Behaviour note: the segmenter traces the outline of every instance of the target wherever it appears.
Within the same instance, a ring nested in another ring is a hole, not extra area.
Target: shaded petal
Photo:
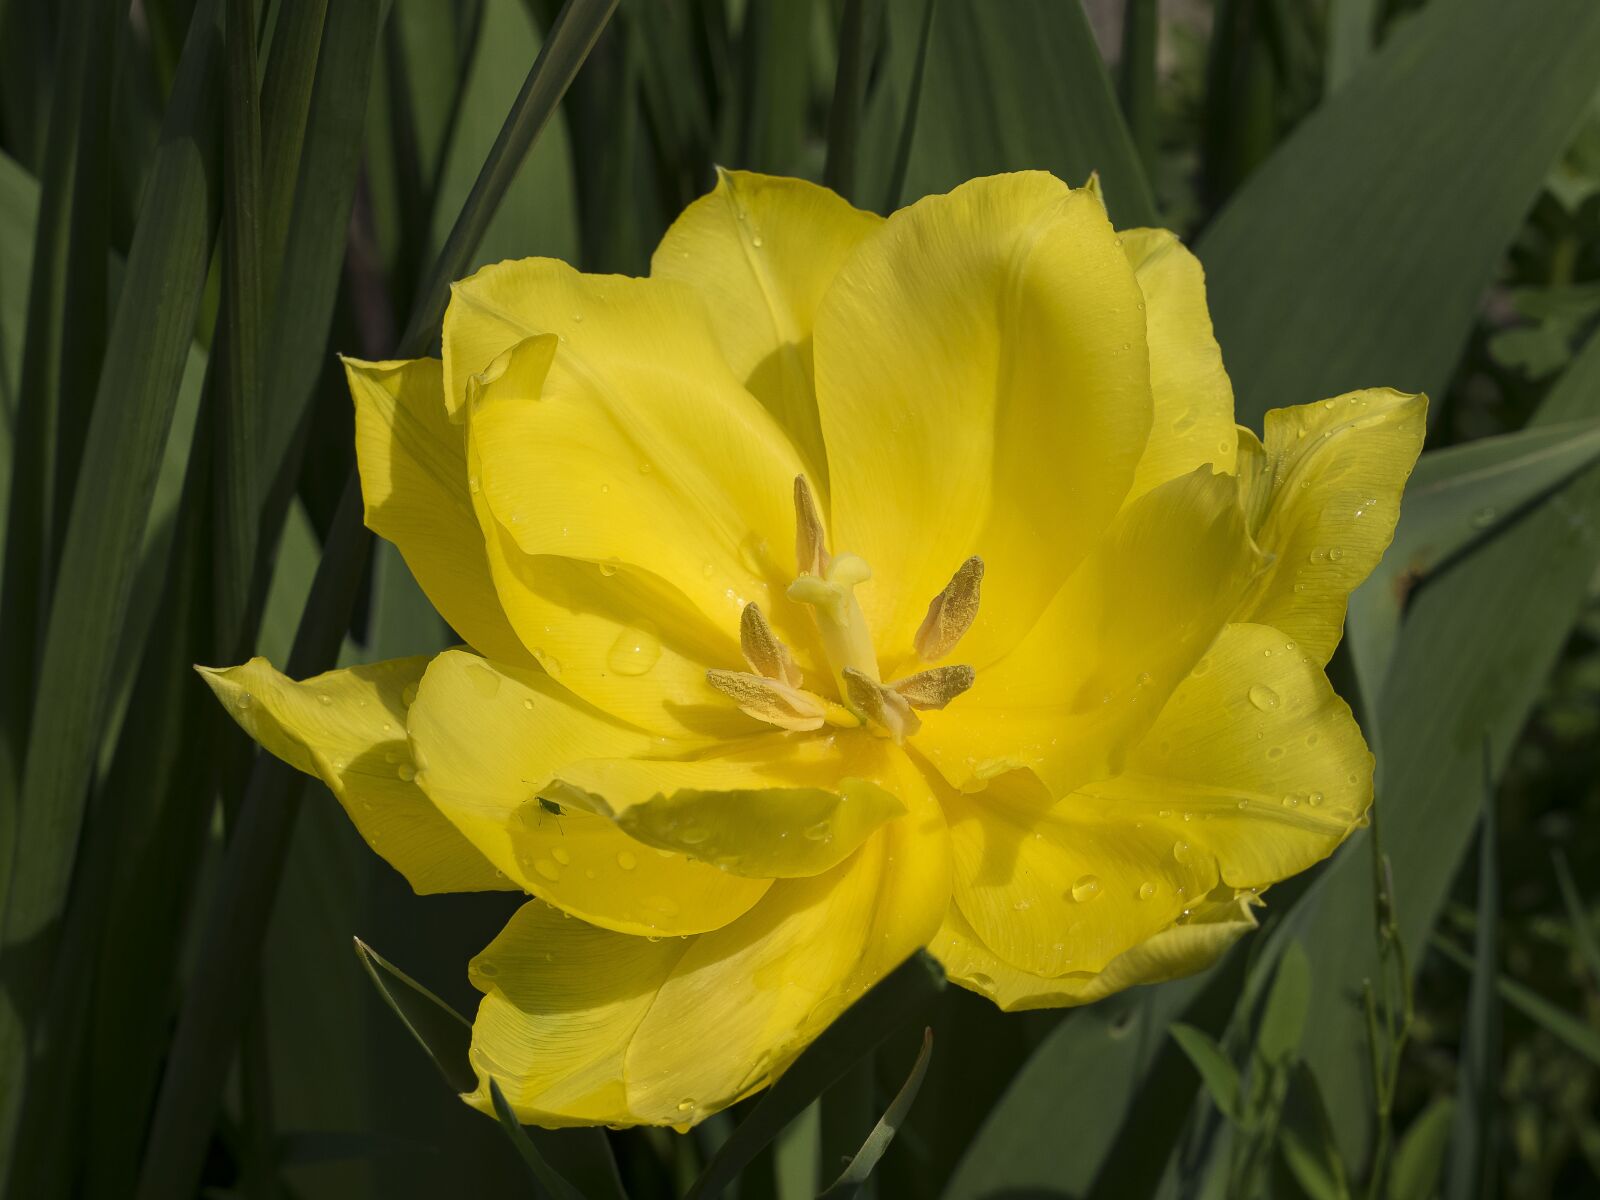
[[[678,280],[690,285],[703,300],[724,358],[745,387],[772,413],[797,448],[812,479],[826,496],[827,468],[813,385],[812,333],[815,314],[827,287],[858,241],[883,223],[878,215],[858,210],[831,191],[803,180],[719,169],[715,190],[691,204],[668,230],[652,258],[651,276]]]
[[[1169,230],[1130,229],[1119,234],[1144,298],[1153,411],[1150,435],[1137,469],[1129,498],[1141,495],[1162,482],[1182,476],[1207,463],[1220,473],[1233,473],[1236,454],[1233,395],[1209,316],[1202,265]]]
[[[654,759],[591,760],[562,766],[557,775],[562,790],[550,792],[613,819],[626,833],[651,846],[675,851],[739,875],[761,878],[813,876],[831,868],[855,851],[872,832],[907,810],[893,790],[901,752],[892,744],[861,731],[824,735],[766,734],[720,749],[715,756],[685,762]]]
[[[1000,778],[985,791],[947,801],[956,861],[955,897],[965,917],[994,952],[1020,969],[1042,976],[1103,969],[1112,959],[1170,925],[1219,884],[1231,889],[1264,888],[1327,858],[1362,817],[1371,800],[1373,760],[1350,713],[1317,666],[1280,632],[1264,626],[1230,625],[1175,693],[1118,776],[1083,786],[1057,803],[1025,773]]]
[[[513,889],[515,885],[450,824],[418,787],[411,752],[405,737],[406,708],[429,661],[423,656],[332,671],[299,683],[286,678],[261,657],[228,669],[199,668],[199,672],[237,723],[264,748],[299,771],[318,777],[329,787],[366,841],[420,893]]]
[[[1420,452],[1426,428],[1426,397],[1370,388],[1318,403],[1269,411],[1265,417],[1265,448],[1246,447],[1241,453],[1241,479],[1256,541],[1277,560],[1242,599],[1233,619],[1272,625],[1297,640],[1319,665],[1327,663],[1341,635],[1349,593],[1368,576],[1391,541],[1399,513],[1401,493]]]
[[[406,721],[422,789],[464,836],[523,889],[542,900],[603,927],[637,935],[687,934],[719,927],[748,910],[766,890],[768,881],[747,879],[635,841],[604,817],[559,805],[556,813],[539,798],[557,771],[574,760],[645,753],[693,752],[698,743],[669,744],[607,718],[537,670],[500,666],[462,651],[441,654],[428,668]]]
[[[493,1074],[522,1120],[548,1126],[581,1123],[691,1125],[771,1082],[847,1006],[934,935],[949,899],[949,855],[939,808],[924,794],[911,813],[880,829],[850,858],[821,876],[779,881],[749,913],[724,929],[685,940],[629,938],[561,919],[541,904],[526,905],[472,967],[473,983],[486,993],[474,1027],[473,1060],[481,1078]],[[487,1110],[486,1083],[469,1100]]]
[[[1243,935],[1258,927],[1253,908],[1261,902],[1247,892],[1234,898],[1203,901],[1182,923],[1169,926],[1110,961],[1103,970],[1093,973],[1072,973],[1048,979],[1019,969],[995,955],[980,939],[953,903],[931,949],[952,981],[988,997],[1005,1012],[1076,1006],[1097,1001],[1131,986],[1153,984],[1192,975],[1211,965]]]
[[[1125,508],[1094,554],[1071,576],[1034,627],[1004,660],[977,673],[975,685],[945,710],[926,713],[917,744],[957,788],[981,787],[983,780],[1020,767],[1037,772],[1053,794],[1060,795],[1088,779],[1116,773],[1124,755],[1150,725],[1165,700],[1209,646],[1260,566],[1261,557],[1248,538],[1232,479],[1202,470],[1160,485]]]
[[[355,408],[356,449],[368,528],[396,545],[430,602],[458,634],[478,651],[503,662],[528,662],[530,657],[501,609],[485,554],[484,539],[469,494],[463,431],[450,422],[444,408],[441,363],[432,359],[370,363],[347,358],[343,360]]]
[[[821,422],[830,462],[833,551],[858,553],[871,564],[877,581],[858,592],[886,665],[910,659],[912,639],[929,601],[968,555],[981,555],[987,567],[982,608],[962,647],[962,659],[979,667],[1010,648],[1097,539],[1123,500],[1150,427],[1151,405],[1141,297],[1130,266],[1096,198],[1038,171],[973,180],[946,195],[928,197],[891,216],[845,263],[817,314],[814,355]]]

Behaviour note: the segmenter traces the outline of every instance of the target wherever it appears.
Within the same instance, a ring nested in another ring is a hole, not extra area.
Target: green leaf
[[[857,1194],[887,1150],[897,1131],[904,1123],[921,1088],[932,1053],[933,1035],[930,1028],[925,1030],[922,1046],[910,1074],[861,1147],[835,1182],[820,1194],[823,1199],[848,1200]]]
[[[477,1087],[477,1078],[468,1057],[471,1039],[471,1025],[434,994],[394,966],[358,938],[353,938],[354,949],[364,968],[388,1004],[437,1066],[445,1082],[457,1093],[473,1092]]]
[[[1371,56],[1376,33],[1377,0],[1329,0],[1327,20],[1327,48],[1325,89],[1330,95],[1345,85],[1361,68]]]
[[[1444,562],[1486,538],[1519,515],[1528,504],[1600,458],[1600,421],[1555,424],[1477,440],[1422,455],[1406,487],[1394,540],[1373,574],[1351,597],[1346,638],[1365,696],[1377,697],[1394,651],[1404,604],[1414,586]]]
[[[802,148],[807,132],[807,110],[811,97],[810,61],[811,33],[815,11],[814,0],[792,0],[788,3],[748,5],[739,36],[738,70],[741,101],[731,116],[737,122],[736,143],[732,165],[773,174],[802,174]]]
[[[1266,1002],[1257,1035],[1255,1050],[1257,1057],[1265,1063],[1279,1065],[1289,1062],[1297,1056],[1304,1030],[1310,1000],[1312,979],[1310,961],[1298,941],[1291,941],[1282,954]]]
[[[12,963],[19,947],[47,936],[65,907],[83,813],[112,692],[110,677],[124,614],[132,589],[161,458],[182,382],[218,212],[217,192],[219,51],[215,4],[208,0],[197,9],[153,165],[100,375],[54,596],[44,634],[18,822],[9,849],[13,866],[8,879],[0,955]],[[0,1076],[10,1081],[0,1105],[0,1168],[6,1164],[22,1089],[24,1031],[36,1014],[37,990],[48,973],[35,966],[27,989],[20,979],[0,1017]]]
[[[1219,1110],[1233,1122],[1241,1121],[1240,1090],[1239,1072],[1228,1059],[1215,1039],[1200,1029],[1181,1022],[1173,1022],[1168,1031],[1194,1066]]]
[[[517,1119],[498,1084],[491,1079],[490,1088],[493,1105],[499,1122],[526,1165],[535,1187],[535,1195],[542,1200],[584,1200],[583,1196],[545,1161]]]
[[[859,199],[856,184],[856,168],[870,37],[866,0],[845,0],[839,33],[835,83],[827,130],[827,153],[823,174],[824,184],[847,199]]]
[[[977,0],[941,0],[934,14],[928,60],[903,196],[907,200],[949,189],[974,176],[1031,168],[1046,169],[1075,184],[1098,170],[1110,212],[1120,226],[1155,224],[1154,202],[1081,4],[1054,0],[1016,0],[1001,6]],[[902,46],[908,77],[925,8],[919,1],[891,7],[890,44]],[[867,195],[883,194],[881,188],[867,188]]]
[[[1600,57],[1600,9],[1585,0],[1540,0],[1512,6],[1497,0],[1437,0],[1394,31],[1364,70],[1312,115],[1240,189],[1199,243],[1216,330],[1237,395],[1239,420],[1256,425],[1265,410],[1380,384],[1439,396],[1457,362],[1482,295],[1594,89],[1593,63]]]
[[[1497,990],[1500,998],[1577,1053],[1600,1067],[1600,1034],[1580,1017],[1568,1013],[1518,981],[1503,976],[1498,979]],[[1475,959],[1443,937],[1437,936],[1430,943],[1457,965],[1470,972],[1475,969]]]
[[[1295,1066],[1278,1131],[1278,1146],[1288,1170],[1311,1200],[1349,1200],[1351,1193],[1345,1169],[1333,1136],[1331,1124],[1315,1077],[1303,1062]]]
[[[1485,740],[1478,870],[1475,940],[1470,991],[1457,1060],[1458,1075],[1456,1105],[1445,1169],[1445,1195],[1451,1200],[1478,1200],[1498,1193],[1496,1171],[1501,1053],[1501,1018],[1498,992],[1500,900],[1496,799]]]
[[[1573,941],[1589,973],[1591,984],[1600,986],[1600,941],[1596,937],[1593,922],[1573,880],[1566,856],[1559,847],[1553,851],[1553,863],[1559,887],[1572,929]]]
[[[819,1104],[814,1102],[799,1113],[774,1139],[773,1150],[776,1200],[815,1200],[820,1184],[820,1117]]]
[[[1413,596],[1375,717],[1381,747],[1376,797],[1382,813],[1384,850],[1392,861],[1397,916],[1403,941],[1414,950],[1422,945],[1440,910],[1477,824],[1482,783],[1479,753],[1485,731],[1490,735],[1497,773],[1560,653],[1600,562],[1600,548],[1588,530],[1600,501],[1600,467],[1590,467],[1472,551],[1447,564]],[[1365,1022],[1355,990],[1362,978],[1379,976],[1372,922],[1370,831],[1357,831],[1271,938],[1296,937],[1306,949],[1321,985],[1313,992],[1303,1053],[1317,1074],[1347,1161],[1361,1162],[1370,1133],[1370,1078],[1365,1063]],[[1600,416],[1600,339],[1593,338],[1543,403],[1533,424],[1542,428]]]
[[[1452,1097],[1439,1097],[1431,1102],[1413,1121],[1400,1141],[1389,1177],[1389,1200],[1429,1200],[1437,1193],[1452,1124],[1455,1102]]]
[[[717,1197],[737,1179],[743,1170],[812,1101],[896,1029],[920,1017],[945,983],[943,972],[929,956],[919,953],[900,965],[835,1020],[770,1087],[714,1156],[685,1196],[685,1200]]]

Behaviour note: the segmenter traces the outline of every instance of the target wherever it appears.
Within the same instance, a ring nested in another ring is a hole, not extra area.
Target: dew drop
[[[1141,884],[1138,893],[1139,899],[1144,900],[1149,900],[1155,895],[1157,890],[1156,885],[1152,882],[1147,881]]]
[[[831,827],[829,821],[822,821],[808,827],[804,831],[804,837],[814,841],[831,841]]]
[[[661,645],[654,635],[644,630],[629,627],[623,629],[612,644],[607,661],[612,670],[624,676],[640,676],[650,671],[661,657]]]
[[[695,1100],[686,1098],[678,1102],[677,1109],[680,1113],[688,1114],[693,1112],[697,1108],[697,1104]]]
[[[1192,856],[1192,848],[1188,842],[1180,839],[1173,844],[1172,853],[1175,860],[1180,863],[1188,863]]]
[[[331,706],[333,702],[332,698],[325,694],[321,694],[318,698],[321,705],[326,706]]]
[[[1265,712],[1273,711],[1279,707],[1280,699],[1277,693],[1270,688],[1263,684],[1254,684],[1248,690],[1247,696],[1252,705],[1259,710]]]
[[[541,858],[536,860],[533,865],[535,871],[545,879],[552,882],[559,881],[561,875],[559,866],[551,860]]]
[[[617,567],[615,563],[611,561],[602,561],[597,564],[599,572],[602,576],[607,578],[614,577],[617,571]]]
[[[638,467],[639,473],[647,475],[653,472],[653,465],[647,461],[641,461]]]
[[[475,964],[477,974],[486,978],[492,978],[498,975],[498,967],[493,961],[485,960]]]
[[[693,846],[704,843],[709,838],[709,831],[703,827],[691,826],[679,831],[677,836],[679,841],[685,845]]]
[[[1294,808],[1298,807],[1301,801],[1299,796],[1290,792],[1284,796],[1282,802],[1285,807]]]
[[[1026,899],[1019,899],[1014,902],[1013,907],[1015,911],[1026,911],[1031,908],[1031,902]]]
[[[533,701],[529,698],[523,698],[522,705],[526,711],[531,711],[534,709]]]
[[[759,235],[754,235],[751,240],[752,247],[759,249],[763,246],[763,238]]]
[[[1344,552],[1342,548],[1338,546],[1331,546],[1328,551],[1328,557],[1330,561],[1337,561],[1342,559]]]
[[[636,857],[630,851],[622,851],[617,854],[616,861],[619,868],[626,871],[631,871],[636,867],[637,863]]]
[[[1249,801],[1246,799],[1240,799],[1237,803],[1237,808],[1241,810],[1246,810],[1249,806]]]
[[[1282,746],[1273,746],[1267,752],[1266,757],[1270,760],[1276,760],[1284,756],[1285,751]]]
[[[415,684],[405,686],[402,692],[402,704],[408,708],[415,702],[417,695],[417,688]]]
[[[1319,791],[1313,791],[1308,794],[1307,800],[1310,805],[1314,807],[1320,806],[1324,801],[1324,795]]]
[[[562,847],[557,847],[552,850],[552,856],[557,863],[561,865],[569,865],[571,861],[571,857],[568,851]]]
[[[1082,903],[1090,902],[1096,899],[1101,895],[1103,890],[1101,880],[1093,874],[1086,874],[1078,879],[1071,887],[1071,894],[1074,901]]]
[[[407,764],[401,764],[397,769],[397,776],[403,781],[410,782],[414,780],[416,776],[416,771],[413,765]]]
[[[979,972],[973,972],[966,980],[973,986],[984,992],[992,992],[996,986],[994,980],[986,974]]]

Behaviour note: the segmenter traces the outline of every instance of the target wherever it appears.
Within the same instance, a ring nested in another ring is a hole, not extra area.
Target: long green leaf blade
[[[887,1150],[897,1131],[907,1119],[925,1078],[933,1047],[932,1028],[925,1030],[922,1046],[908,1077],[866,1139],[839,1177],[821,1195],[822,1200],[848,1200],[858,1194]]]

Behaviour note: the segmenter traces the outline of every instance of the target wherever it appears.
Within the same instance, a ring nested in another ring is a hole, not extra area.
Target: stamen
[[[740,637],[741,647],[745,660],[755,673],[767,679],[779,681],[793,688],[801,688],[803,681],[802,674],[787,648],[778,637],[756,604],[751,603],[746,605],[741,614]]]
[[[960,565],[945,588],[931,601],[924,619],[914,639],[915,652],[925,661],[937,661],[950,653],[974,622],[978,610],[984,566],[980,557],[973,556]]]
[[[865,561],[852,553],[831,558],[823,576],[802,574],[791,583],[786,593],[791,600],[811,606],[826,656],[842,694],[846,691],[842,673],[846,667],[856,669],[875,681],[878,677],[878,665],[869,629],[853,588],[871,578],[871,569]]]
[[[897,692],[851,667],[846,667],[842,672],[846,700],[875,730],[891,737],[898,745],[921,728],[921,721],[912,710],[908,701]]]
[[[802,474],[794,479],[793,496],[796,518],[796,554],[799,574],[824,575],[830,563],[830,557],[825,546],[824,530],[814,497],[805,478]]]
[[[778,727],[794,731],[807,731],[821,728],[828,716],[828,707],[822,699],[782,682],[747,673],[710,668],[705,675],[710,685],[731,698],[745,714]]]
[[[892,682],[888,686],[905,699],[912,708],[921,710],[942,709],[952,700],[970,688],[975,681],[975,670],[969,665],[951,665],[928,669]]]

